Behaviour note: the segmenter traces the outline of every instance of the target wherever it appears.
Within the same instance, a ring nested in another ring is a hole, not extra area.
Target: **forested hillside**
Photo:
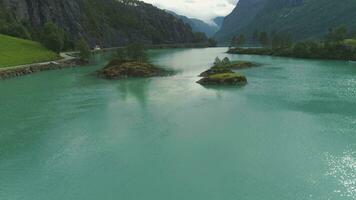
[[[135,42],[153,44],[189,43],[193,41],[194,36],[190,27],[170,14],[151,5],[139,1],[133,0],[63,0],[59,1],[55,0],[0,0],[0,33],[29,39],[40,40],[43,38],[43,28],[46,23],[51,22],[63,30],[64,36],[69,43],[73,45],[75,41],[82,37],[86,39],[92,46],[96,44],[107,47],[124,45],[130,42]]]
[[[235,9],[230,15],[226,17],[220,31],[216,34],[216,38],[220,41],[229,41],[234,35],[243,34],[250,36],[252,35],[254,31],[277,32],[291,33],[293,40],[316,39],[320,39],[327,33],[329,28],[334,28],[343,25],[345,25],[351,32],[356,31],[356,0],[345,0],[341,1],[331,0],[240,0]]]

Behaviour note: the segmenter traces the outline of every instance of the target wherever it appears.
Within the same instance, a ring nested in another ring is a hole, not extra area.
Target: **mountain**
[[[271,31],[284,32],[290,33],[295,40],[316,39],[322,38],[327,32],[329,28],[337,27],[341,25],[345,25],[352,31],[356,31],[356,0],[345,0],[341,1],[333,0],[240,0],[232,13],[225,18],[221,29],[215,36],[218,41],[228,41],[235,35],[244,33],[243,34],[251,36],[255,30],[271,32]]]
[[[219,16],[221,17],[215,17],[213,20],[213,21],[218,27],[218,29],[220,29],[223,23],[225,17]]]
[[[66,32],[70,40],[74,42],[80,37],[84,37],[92,46],[96,44],[107,47],[124,45],[130,42],[137,42],[155,44],[189,43],[193,41],[194,35],[190,27],[180,20],[160,9],[148,4],[135,0],[36,0],[0,0],[0,33],[26,38],[39,39],[44,26],[48,22],[52,22],[56,24]]]
[[[190,25],[192,28],[193,32],[201,32],[205,33],[208,37],[212,37],[218,30],[219,28],[217,25],[213,24],[209,24],[201,20],[193,18],[189,18],[185,16],[177,14],[172,11],[167,11],[167,12],[180,19],[185,23]]]

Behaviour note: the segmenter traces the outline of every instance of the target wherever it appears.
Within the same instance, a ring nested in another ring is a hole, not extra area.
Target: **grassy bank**
[[[58,59],[60,56],[53,52],[48,50],[40,44],[36,42],[28,40],[21,39],[0,34],[0,68],[19,65],[35,63],[48,61]]]

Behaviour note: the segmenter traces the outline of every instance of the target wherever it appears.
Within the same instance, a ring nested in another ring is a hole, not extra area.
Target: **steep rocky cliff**
[[[255,30],[271,32],[271,31],[284,32],[289,32],[295,40],[316,39],[323,37],[327,32],[329,28],[336,27],[343,25],[347,26],[352,31],[356,31],[356,0],[345,0],[341,1],[337,0],[240,0],[233,12],[225,18],[221,30],[216,34],[216,38],[220,41],[228,41],[235,35],[243,33],[243,34],[251,36]]]
[[[193,34],[191,28],[173,16],[149,4],[134,0],[0,0],[0,17],[4,16],[0,21],[0,30],[7,30],[12,33],[15,28],[9,28],[9,24],[14,24],[22,26],[29,33],[30,37],[35,38],[42,29],[44,24],[49,21],[53,22],[66,31],[72,41],[76,41],[79,37],[83,37],[89,41],[91,45],[99,44],[106,47],[117,46],[123,45],[130,42],[157,43],[190,43],[193,39]]]

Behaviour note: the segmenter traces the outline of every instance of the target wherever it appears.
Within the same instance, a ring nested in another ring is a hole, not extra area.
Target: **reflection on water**
[[[147,99],[149,95],[149,90],[151,79],[144,79],[140,80],[136,79],[131,79],[129,80],[125,80],[118,83],[117,84],[117,88],[119,92],[119,94],[122,99],[122,100],[126,101],[130,98],[134,98],[142,107],[145,107]]]

